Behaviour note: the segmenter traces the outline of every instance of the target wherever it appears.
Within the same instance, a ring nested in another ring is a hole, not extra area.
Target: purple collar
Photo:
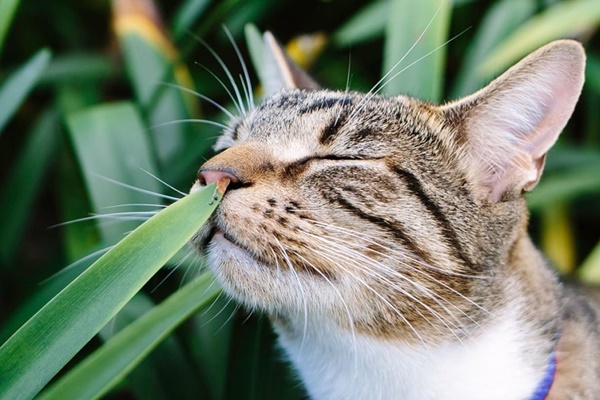
[[[553,384],[557,368],[557,360],[556,353],[557,352],[553,351],[550,356],[546,371],[543,378],[538,385],[532,396],[528,400],[542,400],[546,399],[548,395]]]

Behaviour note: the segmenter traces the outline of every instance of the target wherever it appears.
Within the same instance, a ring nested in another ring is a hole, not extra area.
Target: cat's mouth
[[[215,225],[211,230],[208,236],[205,240],[204,244],[204,248],[207,248],[211,243],[214,245],[221,245],[232,246],[242,251],[251,257],[256,260],[264,263],[264,260],[260,260],[257,256],[254,251],[246,246],[238,240],[231,234],[221,228]]]

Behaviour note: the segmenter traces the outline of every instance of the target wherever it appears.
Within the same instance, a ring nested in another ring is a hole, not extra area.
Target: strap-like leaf
[[[0,399],[28,399],[34,396],[133,296],[197,231],[215,209],[220,196],[211,184],[164,209],[127,236],[109,252],[102,257],[50,301],[22,327],[0,348]]]

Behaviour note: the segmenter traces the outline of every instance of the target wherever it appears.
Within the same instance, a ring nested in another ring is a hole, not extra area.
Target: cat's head
[[[455,102],[439,106],[406,97],[384,97],[368,94],[322,90],[287,58],[269,34],[265,40],[277,69],[272,72],[282,88],[244,116],[233,122],[217,143],[222,152],[202,165],[194,189],[227,176],[232,181],[211,220],[192,241],[206,251],[208,262],[227,292],[242,302],[284,319],[303,318],[307,313],[368,334],[417,339],[422,329],[443,331],[458,326],[478,312],[495,283],[487,278],[501,275],[516,239],[523,233],[527,217],[522,193],[533,189],[540,177],[546,155],[570,116],[581,91],[585,58],[581,45],[573,41],[556,41],[534,52],[479,92]]]

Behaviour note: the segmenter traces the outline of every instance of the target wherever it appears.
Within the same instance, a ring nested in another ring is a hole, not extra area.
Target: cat
[[[527,234],[528,213],[523,193],[532,190],[540,178],[547,153],[572,114],[584,81],[585,54],[580,43],[572,40],[557,40],[535,51],[477,93],[442,106],[403,96],[394,97],[322,89],[289,59],[270,33],[265,33],[265,47],[277,68],[270,73],[275,79],[268,85],[282,89],[231,123],[215,146],[223,151],[201,166],[193,191],[213,182],[229,186],[216,212],[191,242],[206,253],[207,262],[227,293],[250,308],[268,314],[282,347],[312,399],[410,399],[423,400],[600,399],[600,297],[595,290],[561,284]]]

